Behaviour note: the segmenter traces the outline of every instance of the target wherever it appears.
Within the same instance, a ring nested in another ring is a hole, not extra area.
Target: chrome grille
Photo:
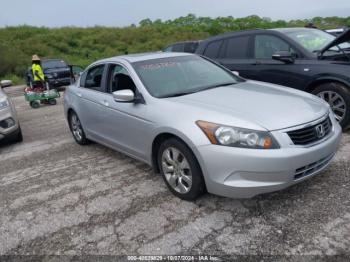
[[[326,119],[321,122],[311,126],[296,130],[291,131],[287,133],[295,145],[306,145],[311,144],[320,140],[327,136],[331,131],[332,129],[332,123],[329,117],[326,118]]]
[[[331,161],[335,154],[334,153],[322,159],[321,159],[318,161],[302,167],[297,169],[295,173],[294,180],[297,180],[313,174],[318,171],[324,167]]]

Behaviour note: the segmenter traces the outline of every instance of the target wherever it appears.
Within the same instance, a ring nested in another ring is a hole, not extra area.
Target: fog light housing
[[[15,126],[15,122],[13,118],[9,117],[11,118],[8,118],[0,122],[0,126],[5,129],[11,128],[11,127]]]

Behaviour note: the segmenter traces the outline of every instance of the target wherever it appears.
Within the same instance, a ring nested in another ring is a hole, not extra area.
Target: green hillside
[[[137,25],[120,28],[105,27],[81,28],[72,27],[56,28],[41,28],[28,26],[8,27],[0,29],[0,78],[10,78],[17,82],[21,82],[26,66],[30,64],[31,55],[35,53],[44,58],[64,58],[68,63],[86,66],[95,60],[120,54],[160,50],[171,43],[184,40],[204,39],[209,36],[231,31],[256,28],[295,27],[301,27],[310,22],[323,29],[334,28],[345,26],[350,26],[350,18],[329,17],[325,18],[317,17],[310,20],[274,21],[268,18],[261,18],[257,16],[251,16],[243,18],[223,17],[216,18],[202,17],[197,17],[193,15],[166,21],[145,19]]]

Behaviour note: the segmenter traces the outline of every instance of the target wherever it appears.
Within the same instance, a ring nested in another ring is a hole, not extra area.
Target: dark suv
[[[196,52],[212,59],[232,71],[236,71],[245,78],[278,84],[313,93],[328,102],[335,114],[337,119],[344,129],[350,122],[350,43],[350,30],[337,37],[320,30],[307,28],[286,28],[284,29],[258,30],[250,30],[230,33],[214,37],[201,42]]]
[[[60,59],[49,59],[47,60],[42,60],[42,67],[45,75],[45,79],[49,84],[50,88],[59,88],[65,86],[67,86],[71,84],[74,78],[71,67],[64,61]],[[33,81],[33,76],[31,67],[27,68],[26,77],[27,85],[29,86]]]

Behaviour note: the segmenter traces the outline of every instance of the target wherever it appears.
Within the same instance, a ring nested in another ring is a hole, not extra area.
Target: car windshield
[[[328,44],[333,41],[336,37],[335,36],[320,30],[314,29],[304,29],[300,30],[288,32],[286,34],[305,48],[314,53],[315,53],[321,50]],[[350,48],[350,43],[346,42],[339,45],[340,48],[346,50]],[[339,48],[336,46],[330,49],[330,51],[334,51],[339,52]]]
[[[67,64],[62,60],[47,60],[49,61],[44,61],[42,62],[42,66],[44,69],[57,68],[63,68],[67,67]]]
[[[138,74],[141,80],[151,95],[155,97],[160,98],[179,96],[202,91],[213,88],[230,85],[243,81],[242,79],[221,68],[213,63],[195,55],[191,55],[189,56],[181,56],[150,60],[133,63],[134,68]]]

